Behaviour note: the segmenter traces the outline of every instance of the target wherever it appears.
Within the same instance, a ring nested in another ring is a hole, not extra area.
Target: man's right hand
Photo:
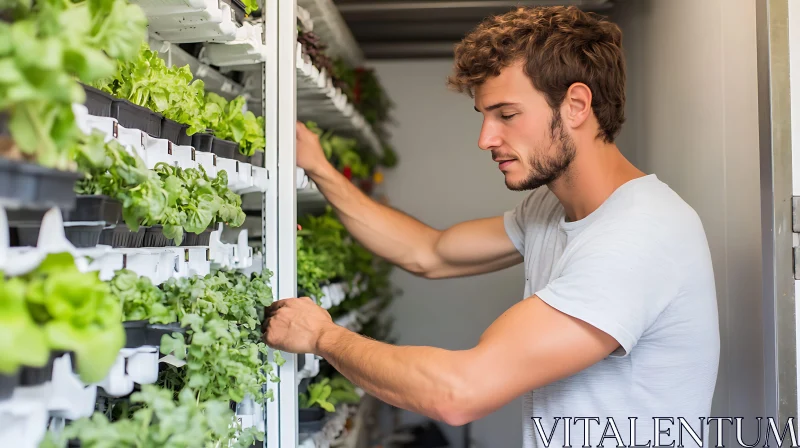
[[[297,122],[296,127],[296,162],[297,166],[303,169],[309,174],[316,174],[330,164],[326,158],[319,140],[319,136],[310,130],[301,122]]]

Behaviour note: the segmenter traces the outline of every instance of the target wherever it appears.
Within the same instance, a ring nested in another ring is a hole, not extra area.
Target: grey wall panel
[[[394,115],[398,124],[393,130],[393,141],[400,161],[397,167],[387,172],[384,188],[392,205],[436,228],[443,228],[461,221],[500,214],[516,205],[522,194],[508,191],[504,185],[503,176],[491,159],[490,153],[478,150],[477,141],[482,117],[473,108],[472,99],[446,90],[445,80],[451,69],[452,60],[382,62],[372,64],[397,107]],[[405,293],[394,303],[392,312],[396,319],[395,326],[399,344],[429,345],[451,349],[465,349],[475,345],[483,331],[503,312],[522,298],[524,282],[522,270],[520,266],[500,272],[471,278],[432,281],[418,278],[398,270],[392,279]],[[521,447],[522,418],[520,401],[516,401],[501,410],[471,425],[471,430],[478,447]],[[454,447],[462,447],[462,428],[449,428],[447,433]]]
[[[759,165],[759,131],[755,4],[750,0],[633,0],[619,3],[612,16],[622,26],[629,73],[627,121],[619,141],[624,152],[644,171],[653,172],[675,189],[700,215],[711,246],[718,296],[722,352],[712,414],[751,417],[764,415],[764,349],[761,282],[762,276]]]

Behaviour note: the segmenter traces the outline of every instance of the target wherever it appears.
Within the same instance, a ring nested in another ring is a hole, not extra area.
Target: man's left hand
[[[327,311],[315,304],[313,300],[307,297],[301,298],[292,298],[276,301],[270,306],[266,308],[264,321],[262,327],[264,341],[271,348],[292,353],[317,353],[317,343],[323,331],[334,326],[332,319]]]

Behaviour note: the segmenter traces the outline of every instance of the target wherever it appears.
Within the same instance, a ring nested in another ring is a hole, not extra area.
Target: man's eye
[[[512,114],[508,115],[501,115],[501,119],[505,120],[509,120],[517,114]]]

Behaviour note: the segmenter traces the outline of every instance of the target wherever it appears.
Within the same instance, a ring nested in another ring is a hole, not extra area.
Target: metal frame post
[[[264,36],[267,49],[267,58],[263,65],[262,82],[262,97],[264,102],[265,132],[266,145],[264,158],[269,177],[268,189],[263,199],[262,210],[262,246],[264,250],[264,267],[273,273],[272,281],[273,293],[278,297],[278,285],[280,269],[278,254],[278,227],[279,221],[278,204],[279,200],[278,177],[278,118],[279,114],[278,93],[278,52],[279,48],[278,29],[278,0],[265,0],[264,5]],[[274,400],[266,402],[266,427],[265,447],[270,448],[280,447],[280,396],[276,386],[270,385],[273,389]],[[280,368],[276,375],[281,376]]]
[[[276,4],[277,18],[277,62],[274,67],[277,72],[277,116],[274,120],[277,124],[277,220],[277,261],[278,265],[277,280],[279,300],[296,296],[297,277],[296,248],[297,214],[296,189],[296,159],[295,155],[296,137],[296,72],[295,65],[297,34],[296,0],[269,0]],[[280,370],[280,379],[278,395],[279,410],[280,448],[295,448],[298,444],[298,405],[297,356],[293,354],[285,354],[286,363]]]
[[[790,98],[788,9],[790,0],[758,0],[757,5],[757,37],[759,93],[759,130],[761,169],[762,215],[764,336],[766,414],[784,422],[789,417],[797,417],[797,356],[795,302],[792,247],[792,179],[791,112]]]

